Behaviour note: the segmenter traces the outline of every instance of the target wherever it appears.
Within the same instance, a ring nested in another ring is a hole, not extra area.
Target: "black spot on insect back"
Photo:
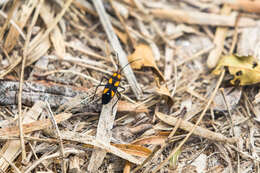
[[[112,92],[108,91],[107,92],[102,94],[102,104],[108,104],[110,101],[112,97],[111,98],[111,93]]]

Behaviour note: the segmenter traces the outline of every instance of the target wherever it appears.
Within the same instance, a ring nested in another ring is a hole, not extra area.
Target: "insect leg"
[[[101,86],[106,86],[103,84],[102,83],[104,79],[108,81],[108,78],[107,78],[103,76],[101,79],[100,83],[98,84],[100,85],[97,85],[95,90],[94,95],[92,99],[92,101],[93,101],[96,95],[97,89]]]
[[[117,100],[114,104],[112,108],[113,111],[114,107],[118,102],[120,100],[121,96],[120,92],[116,91],[117,99]]]
[[[125,88],[119,85],[118,87],[124,90],[122,91],[120,92],[123,92],[125,91]]]

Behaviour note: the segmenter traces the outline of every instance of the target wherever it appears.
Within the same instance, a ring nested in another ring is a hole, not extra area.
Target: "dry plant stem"
[[[86,75],[79,72],[74,71],[70,70],[52,70],[54,71],[50,71],[43,74],[36,74],[39,76],[46,76],[56,73],[70,73],[80,76],[84,78],[92,81],[96,83],[97,84],[99,84],[99,81],[91,77]]]
[[[90,51],[82,48],[80,47],[78,47],[73,44],[69,42],[65,42],[65,44],[66,46],[74,49],[83,53],[87,55],[92,56],[96,58],[101,59],[106,61],[110,61],[108,59],[100,55]]]
[[[239,153],[247,158],[248,158],[259,163],[260,163],[260,160],[256,158],[255,158],[247,153],[239,150],[238,148],[232,145],[228,145],[228,146]]]
[[[226,36],[226,35],[228,28],[218,27],[216,31],[216,32],[214,40],[214,44],[216,45],[215,49],[212,50],[209,55],[207,61],[207,66],[210,68],[214,68],[219,60],[220,57],[224,47],[224,43]],[[231,12],[231,8],[229,6],[225,5],[224,6],[222,9],[221,14],[223,14],[227,15]]]
[[[7,141],[3,147],[1,148],[1,152],[8,160],[13,162],[17,157],[17,154],[20,154],[21,150],[20,140],[16,140],[12,141]],[[39,101],[34,104],[34,105],[30,110],[25,113],[24,112],[24,117],[23,122],[25,123],[29,123],[33,121],[35,121],[42,112],[42,107],[44,103]],[[9,165],[4,159],[0,159],[0,169],[6,171]],[[19,134],[19,128],[17,128],[17,134]]]
[[[24,173],[29,173],[40,164],[44,161],[49,159],[56,158],[60,156],[60,153],[58,152],[53,154],[52,154],[41,158],[35,161]],[[78,154],[82,154],[86,153],[84,151],[80,151],[75,149],[66,149],[64,152],[64,154],[73,154],[77,155]]]
[[[155,173],[160,170],[163,166],[165,166],[168,162],[173,156],[177,151],[179,151],[184,144],[189,138],[191,136],[195,129],[201,121],[204,116],[206,112],[210,106],[216,94],[223,79],[225,74],[225,71],[223,70],[220,76],[215,89],[214,90],[206,106],[198,119],[196,123],[192,128],[191,130],[183,140],[169,155],[153,172],[154,173]]]
[[[201,12],[197,12],[184,10],[174,9],[153,9],[152,11],[151,9],[151,13],[154,17],[158,18],[171,20],[175,22],[182,23],[193,24],[204,25],[219,26],[230,27],[234,27],[236,18],[236,15],[221,15],[209,13]],[[246,27],[255,26],[256,22],[252,19],[243,17],[238,24],[239,27]]]
[[[230,110],[230,106],[228,102],[227,101],[225,93],[224,94],[224,89],[222,88],[221,87],[220,91],[224,100],[224,102],[227,108],[229,116],[230,116],[230,123],[232,130],[232,136],[234,136],[234,124],[232,118],[231,111]]]
[[[67,0],[63,7],[62,8],[61,12],[59,13],[51,24],[49,28],[46,30],[39,40],[37,40],[37,42],[33,45],[32,46],[28,51],[28,53],[30,52],[38,46],[42,41],[43,40],[46,38],[55,27],[61,19],[65,13],[66,11],[69,7],[73,0]]]
[[[152,160],[152,158],[155,154],[157,158],[159,155],[165,148],[169,142],[170,138],[174,137],[173,136],[176,132],[179,127],[181,122],[181,118],[179,118],[176,124],[176,125],[167,138],[161,146],[162,147],[156,147],[153,151],[151,155],[146,159],[145,158],[145,162],[144,160],[143,163],[136,168],[134,169],[132,173],[134,173],[138,171],[150,160]]]
[[[215,46],[212,46],[205,48],[199,51],[192,56],[178,63],[177,62],[177,66],[179,66],[183,64],[196,59],[196,58],[200,58],[201,56],[202,55],[207,53],[213,49],[214,47]]]
[[[13,168],[16,173],[21,173],[21,171],[15,166],[16,165],[12,163],[14,162],[11,162],[5,157],[1,154],[0,153],[0,157],[1,157],[7,162],[8,162],[9,165]]]
[[[247,12],[258,13],[260,12],[260,1],[256,1],[244,0],[228,0],[224,2],[228,3],[231,7],[232,8],[238,10],[242,10]]]
[[[146,163],[150,161],[157,152],[158,150],[159,152],[160,147],[161,149],[160,145],[157,145],[153,150],[151,154],[142,162],[142,164],[135,168],[132,172],[133,173],[134,173],[140,170]]]
[[[7,17],[7,20],[4,24],[2,28],[1,26],[0,35],[0,40],[4,39],[3,38],[4,32],[8,25],[13,15],[14,11],[16,7],[16,6],[18,0],[14,0],[12,4],[11,10],[10,11]]]
[[[110,145],[110,143],[112,135],[112,130],[116,113],[117,109],[117,105],[115,105],[113,111],[112,109],[113,105],[114,105],[117,98],[113,98],[108,104],[102,106],[102,110],[100,116],[97,129],[96,140],[98,140],[103,142],[106,144]],[[88,171],[91,172],[97,172],[97,170],[101,165],[106,155],[106,151],[98,148],[97,148],[93,150],[90,161],[88,167]],[[111,113],[112,110],[112,115]]]
[[[24,140],[23,133],[22,116],[22,94],[24,78],[24,71],[26,60],[27,54],[27,50],[29,42],[31,37],[32,31],[32,29],[36,22],[39,14],[39,11],[41,7],[43,0],[40,0],[40,2],[35,12],[35,14],[33,17],[31,25],[29,26],[28,33],[26,37],[25,45],[24,48],[22,64],[21,68],[21,72],[19,86],[18,103],[18,111],[19,115],[18,117],[20,133],[20,139],[22,151],[22,162],[25,161],[26,157],[26,154]]]
[[[53,114],[53,113],[48,102],[46,100],[45,104],[46,103],[48,114],[49,112],[49,118],[50,118],[52,123],[55,128],[57,135],[57,136],[59,140],[60,148],[61,154],[60,152],[62,159],[62,172],[65,173],[66,173],[66,167],[64,157],[65,159],[64,148],[62,140],[58,126]]]
[[[235,27],[235,31],[233,37],[231,47],[229,51],[229,54],[232,54],[235,48],[236,42],[237,44],[238,34],[238,23],[241,16],[240,12],[236,19]]]
[[[110,3],[115,12],[116,15],[122,24],[122,26],[123,26],[125,31],[128,36],[129,39],[132,45],[132,48],[135,48],[135,42],[131,36],[126,24],[124,20],[118,11],[115,7],[113,3],[113,0],[109,0]]]
[[[90,145],[107,151],[123,159],[130,161],[130,162],[138,165],[142,162],[138,159],[129,154],[128,154],[114,146],[113,145],[104,143],[103,141],[97,140],[92,136],[87,135],[83,135],[79,133],[75,132],[65,131],[63,131],[61,135],[63,139],[64,140]]]
[[[92,0],[93,3],[99,15],[99,17],[103,26],[104,29],[109,40],[111,45],[116,53],[117,53],[119,57],[119,61],[121,66],[122,67],[126,65],[128,62],[126,55],[122,48],[118,39],[113,29],[112,25],[108,16],[105,11],[104,7],[101,0]],[[124,74],[128,81],[137,99],[142,98],[142,94],[143,95],[140,87],[138,83],[130,66],[126,66],[127,67],[123,70],[124,72]]]
[[[28,133],[41,130],[49,127],[50,125],[51,127],[51,121],[49,119],[45,119],[43,120],[39,120],[28,123],[24,123],[23,125],[23,129],[25,134]],[[4,137],[17,136],[19,135],[19,128],[16,126],[10,126],[12,127],[7,127],[0,129],[0,138]],[[68,119],[73,115],[69,113],[61,113],[55,116],[55,121],[59,123],[60,122],[64,121]]]
[[[22,91],[23,83],[24,73],[25,59],[27,58],[23,57],[21,73],[19,85],[18,103],[18,117],[19,129],[20,137],[20,141],[22,152],[22,163],[26,158],[26,154],[24,140],[23,133],[22,116]]]
[[[26,40],[25,35],[22,30],[15,22],[16,21],[11,20],[13,19],[8,19],[8,17],[4,12],[0,10],[0,15],[5,18],[9,20],[10,20],[10,22],[13,26],[20,34],[25,41],[25,38]],[[1,35],[0,37],[1,39]]]
[[[12,65],[11,63],[9,67],[8,65],[8,67],[4,72],[0,74],[0,79],[1,79],[5,76],[12,71],[13,71],[14,68],[19,64],[20,64],[20,63],[22,59],[22,57],[17,57],[15,61],[13,63],[12,61]]]

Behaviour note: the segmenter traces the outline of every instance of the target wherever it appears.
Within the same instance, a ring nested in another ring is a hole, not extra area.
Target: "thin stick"
[[[235,30],[232,41],[231,47],[229,51],[229,54],[232,54],[235,48],[235,46],[237,42],[238,36],[238,23],[241,16],[241,13],[239,13],[236,19],[235,24]]]
[[[226,38],[226,34],[228,30],[228,28],[224,27],[218,27],[216,31],[214,39],[215,49],[212,50],[209,55],[207,61],[207,66],[210,68],[214,68],[218,62],[223,51],[224,46],[224,42]],[[226,15],[228,15],[230,13],[231,9],[228,5],[224,5],[221,11],[221,14]]]
[[[0,157],[2,157],[7,163],[8,161],[9,166],[10,164],[11,166],[15,171],[17,173],[21,173],[21,171],[15,166],[16,165],[12,163],[14,162],[10,162],[6,157],[1,154],[0,153]]]
[[[225,71],[223,70],[220,76],[215,89],[214,89],[213,93],[210,98],[206,106],[198,119],[196,123],[192,128],[191,130],[178,146],[179,147],[176,147],[164,161],[152,172],[155,173],[159,170],[165,165],[167,164],[169,160],[173,157],[176,152],[179,151],[184,144],[189,138],[192,134],[195,129],[201,121],[212,102],[216,94],[223,79],[225,74]]]
[[[66,167],[64,157],[65,159],[64,148],[63,143],[59,129],[57,123],[55,119],[52,111],[48,102],[47,101],[45,102],[47,106],[47,110],[49,114],[50,119],[52,123],[55,128],[57,135],[57,136],[59,140],[60,148],[61,154],[60,152],[62,159],[62,172],[65,173],[66,173]]]
[[[24,140],[23,133],[22,116],[22,94],[24,78],[24,70],[26,62],[27,52],[27,50],[31,36],[32,32],[32,29],[36,22],[38,17],[41,6],[43,2],[43,0],[40,0],[39,4],[36,9],[35,14],[33,17],[31,25],[29,26],[28,33],[26,37],[25,45],[24,47],[23,58],[22,62],[20,79],[19,86],[18,103],[18,118],[20,134],[20,140],[22,151],[22,160],[23,162],[26,158],[26,154]]]

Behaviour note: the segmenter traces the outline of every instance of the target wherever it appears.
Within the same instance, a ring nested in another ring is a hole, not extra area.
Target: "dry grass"
[[[243,55],[252,55],[260,60],[259,13],[260,3],[256,1],[242,0],[229,1],[205,0],[162,1],[140,0],[106,1],[64,0],[6,0],[0,4],[0,128],[0,171],[6,172],[159,172],[259,172],[260,155],[259,150],[260,93],[257,85],[242,87],[227,85],[228,74],[223,71],[219,77],[211,74],[221,55],[236,53]],[[101,105],[102,86],[98,88],[94,98],[94,92],[102,77],[111,75],[117,68],[117,63],[121,68],[134,59],[137,61],[123,69],[121,86],[126,88],[115,108],[116,98],[106,105]]]

